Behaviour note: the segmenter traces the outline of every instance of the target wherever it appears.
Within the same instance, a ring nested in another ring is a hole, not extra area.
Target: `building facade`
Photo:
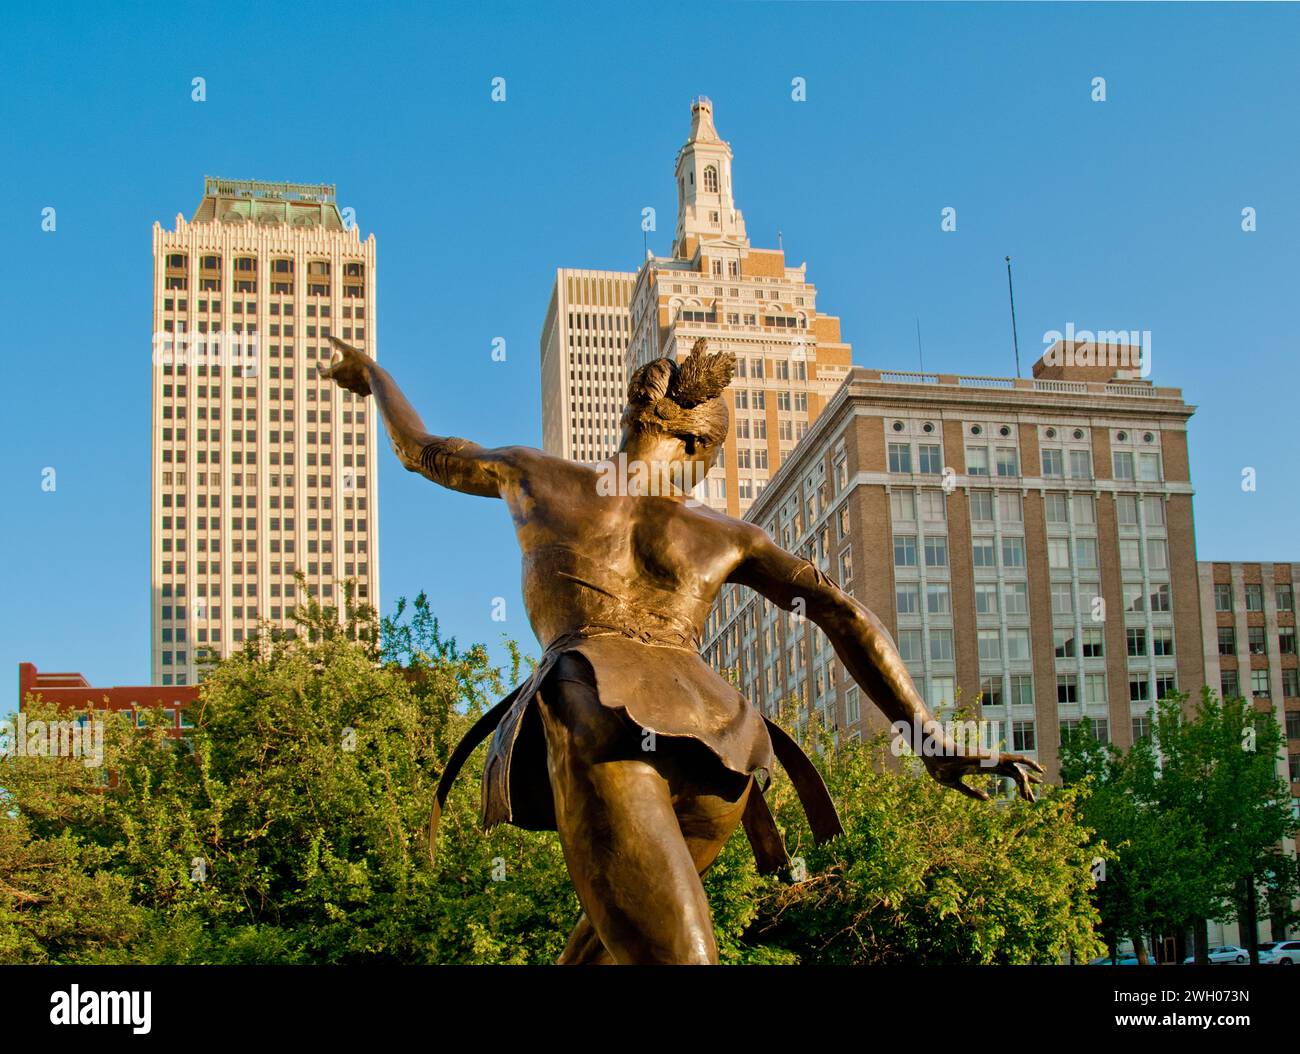
[[[375,356],[375,239],[344,223],[331,186],[207,179],[199,207],[188,222],[178,214],[173,231],[153,225],[154,268],[152,385],[151,644],[153,684],[192,685],[199,676],[199,653],[225,654],[265,623],[286,628],[300,599],[295,574],[305,574],[308,591],[327,605],[340,602],[343,580],[355,580],[357,600],[379,606],[374,418],[363,401],[318,375],[331,356],[331,332]]]
[[[1267,707],[1280,725],[1286,745],[1286,758],[1279,760],[1279,774],[1290,780],[1293,797],[1300,799],[1300,661],[1297,657],[1295,591],[1300,578],[1300,563],[1201,562],[1198,567],[1200,587],[1206,681],[1224,697],[1239,696],[1252,699],[1260,709]]]
[[[626,401],[631,294],[636,277],[634,273],[560,268],[557,272],[541,336],[541,374],[543,446],[548,453],[583,462],[603,461],[619,446],[621,417]]]
[[[164,718],[163,727],[170,729],[173,736],[179,736],[193,724],[187,710],[197,704],[199,694],[197,685],[162,687],[157,685],[93,688],[82,674],[73,672],[43,673],[32,663],[19,663],[19,712],[25,711],[28,697],[37,697],[58,707],[61,711],[78,714],[122,713],[138,726],[144,724],[143,710],[161,711]]]
[[[1087,717],[1101,736],[1123,747],[1149,731],[1152,703],[1174,688],[1198,691],[1205,679],[1186,429],[1193,410],[1176,390],[1137,380],[1080,379],[1068,369],[1029,379],[902,373],[856,368],[747,514],[784,547],[807,557],[879,617],[893,636],[920,692],[938,713],[978,706],[1005,748],[1036,756],[1055,775],[1060,736]],[[845,736],[866,735],[885,728],[883,719],[843,670],[821,630],[740,587],[727,586],[709,619],[704,654],[718,670],[736,671],[741,689],[768,713],[791,696]]]
[[[737,357],[737,378],[725,395],[732,423],[731,438],[697,495],[714,508],[741,516],[797,443],[848,373],[852,348],[841,340],[838,317],[818,312],[816,287],[807,281],[806,266],[788,267],[782,250],[752,247],[733,193],[732,150],[714,128],[711,101],[701,98],[693,103],[691,132],[676,158],[677,218],[671,255],[649,255],[636,273],[571,269],[558,269],[540,339],[543,445],[548,452],[583,461],[603,460],[617,449],[628,378],[634,370],[657,357],[685,357],[697,337],[707,337],[711,351],[731,350]]]
[[[807,281],[806,264],[787,266],[783,250],[752,247],[733,192],[732,150],[714,128],[712,102],[702,97],[693,103],[691,133],[675,159],[678,214],[671,257],[648,257],[637,273],[632,298],[628,373],[658,357],[684,358],[698,337],[707,337],[711,351],[731,351],[737,356],[737,377],[725,395],[731,417],[731,435],[717,463],[697,495],[715,509],[742,516],[842,383],[851,365],[851,347],[841,340],[839,317],[818,312],[816,287]]]

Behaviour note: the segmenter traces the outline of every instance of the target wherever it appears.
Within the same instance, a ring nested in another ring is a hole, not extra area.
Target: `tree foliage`
[[[475,718],[523,674],[526,660],[511,646],[509,669],[496,669],[482,645],[463,648],[443,634],[424,595],[381,622],[349,601],[344,614],[308,603],[293,634],[266,632],[208,670],[186,740],[174,740],[155,722],[109,721],[104,770],[89,769],[73,758],[10,757],[0,763],[8,807],[0,812],[0,962],[298,963],[547,963],[556,959],[579,913],[556,836],[502,826],[484,835],[478,817],[482,749],[471,760],[444,810],[436,864],[430,866],[425,840],[434,787],[451,750]],[[1054,791],[1038,804],[973,802],[946,791],[921,774],[884,766],[880,744],[835,746],[829,736],[814,732],[827,782],[845,817],[847,835],[815,848],[788,781],[778,776],[769,800],[808,876],[792,886],[758,876],[742,832],[727,845],[706,880],[724,962],[1032,962],[1093,951],[1089,832],[1078,823],[1079,790]],[[28,718],[54,714],[33,698]]]

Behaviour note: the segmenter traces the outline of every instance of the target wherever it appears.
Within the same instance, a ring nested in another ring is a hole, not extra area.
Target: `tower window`
[[[704,187],[706,192],[713,193],[718,193],[718,180],[717,169],[713,166],[707,166],[704,171]]]

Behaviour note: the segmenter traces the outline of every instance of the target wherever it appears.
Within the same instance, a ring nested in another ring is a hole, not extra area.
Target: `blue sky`
[[[556,265],[634,270],[642,253],[641,208],[659,210],[652,249],[668,251],[674,218],[673,158],[688,129],[691,96],[710,95],[719,130],[735,149],[735,190],[754,244],[774,245],[779,227],[791,262],[807,261],[822,309],[840,315],[858,365],[915,369],[918,316],[928,370],[1009,375],[1013,371],[1003,256],[1014,256],[1022,357],[1027,369],[1048,329],[1150,329],[1157,383],[1180,386],[1194,405],[1191,450],[1200,558],[1297,560],[1295,304],[1300,265],[1300,86],[1293,61],[1300,11],[1289,6],[644,4],[638,6],[229,4],[9,7],[0,47],[0,225],[7,398],[0,425],[3,579],[0,668],[80,669],[95,683],[141,683],[148,678],[151,225],[196,208],[205,176],[337,183],[340,200],[378,240],[378,350],[434,430],[491,443],[540,442],[537,341]],[[379,476],[383,605],[424,589],[458,640],[498,642],[503,631],[534,647],[521,606],[512,529],[500,503],[444,492],[400,469],[385,450]],[[958,231],[939,231],[944,206],[958,209]],[[490,620],[494,596],[507,597],[508,622]],[[207,102],[190,101],[192,77],[206,77]],[[506,77],[507,102],[490,101],[490,80]],[[791,101],[791,78],[807,78],[807,102]],[[1242,467],[1257,469],[1258,491],[1240,490]],[[1107,102],[1090,101],[1094,76],[1107,78]],[[1257,209],[1258,231],[1241,231],[1241,209]],[[57,208],[57,232],[40,230],[44,207]],[[491,361],[493,338],[507,339],[507,362]],[[58,469],[57,491],[41,490],[44,467]]]

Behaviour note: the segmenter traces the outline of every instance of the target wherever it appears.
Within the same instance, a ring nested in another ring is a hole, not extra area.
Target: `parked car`
[[[1113,963],[1109,954],[1101,956],[1089,962],[1088,965],[1104,965],[1135,966],[1140,964],[1135,954],[1130,952],[1118,955]]]
[[[1217,946],[1209,949],[1208,959],[1210,964],[1246,964],[1249,960],[1249,954],[1245,949],[1238,946]],[[1184,964],[1192,964],[1196,962],[1195,955],[1191,955],[1183,960]]]
[[[1272,941],[1270,942],[1261,942],[1258,946],[1258,951],[1259,963],[1262,965],[1270,962],[1269,955],[1279,942]]]
[[[1266,945],[1261,945],[1260,960],[1261,964],[1292,965],[1300,965],[1300,940],[1289,940],[1272,943],[1267,952],[1267,958],[1264,949]]]

